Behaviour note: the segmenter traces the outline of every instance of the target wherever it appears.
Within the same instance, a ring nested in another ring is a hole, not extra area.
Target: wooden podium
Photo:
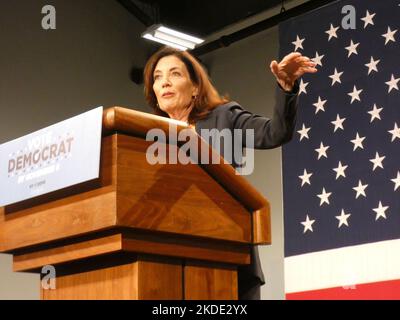
[[[153,142],[145,140],[146,133],[153,128],[159,128],[168,134],[170,119],[119,107],[104,110],[100,178],[19,203],[0,208],[0,252],[13,254],[13,271],[42,273],[42,266],[53,265],[56,271],[56,289],[49,290],[41,288],[41,299],[238,299],[237,266],[250,263],[250,247],[254,244],[270,244],[270,214],[268,201],[228,164],[161,164],[151,165],[146,159],[146,150]],[[199,148],[205,147],[214,152],[192,129]],[[187,127],[178,124],[178,133]],[[168,146],[178,151],[179,144]]]

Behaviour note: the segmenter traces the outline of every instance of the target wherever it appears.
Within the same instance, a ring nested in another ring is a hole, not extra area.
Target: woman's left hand
[[[284,57],[279,63],[275,60],[271,62],[270,67],[271,71],[275,76],[278,82],[284,90],[288,91],[292,91],[294,84],[295,80],[302,76],[303,74],[308,73],[313,73],[317,72],[316,65],[310,58],[303,56],[298,52],[292,52]]]

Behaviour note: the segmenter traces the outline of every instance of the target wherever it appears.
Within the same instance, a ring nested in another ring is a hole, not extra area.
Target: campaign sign
[[[101,137],[103,106],[92,110],[22,137],[0,145],[0,206],[5,206],[80,183],[100,177],[99,176]]]

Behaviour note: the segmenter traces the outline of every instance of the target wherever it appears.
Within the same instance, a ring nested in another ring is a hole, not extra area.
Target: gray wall
[[[278,61],[279,41],[278,27],[274,27],[232,44],[228,47],[217,50],[204,56],[204,61],[210,69],[213,82],[222,94],[228,94],[231,99],[237,101],[246,109],[254,113],[270,117],[274,106],[276,82],[274,77],[269,68],[270,63],[273,59]],[[281,157],[281,147],[270,150],[256,150],[255,155],[254,174],[245,177],[269,200],[271,206],[272,230],[272,245],[259,247],[263,270],[267,281],[261,290],[261,299],[284,299],[284,245],[283,222],[283,195]],[[209,40],[217,38],[222,35],[231,33],[279,13],[280,8],[275,8],[235,25],[230,26],[211,36]],[[289,9],[308,1],[300,0],[285,1],[285,9]]]
[[[0,5],[0,38],[2,42],[0,53],[0,108],[1,112],[0,123],[0,143],[62,120],[97,106],[125,105],[140,109],[145,107],[142,87],[136,85],[129,80],[129,72],[132,65],[142,66],[147,56],[146,43],[139,38],[145,27],[115,0],[68,0],[52,0],[51,4],[55,6],[57,19],[56,30],[43,30],[41,26],[42,15],[41,10],[47,1],[31,1],[2,1]]]
[[[148,111],[143,98],[143,87],[134,84],[128,79],[131,65],[143,66],[148,50],[145,42],[139,38],[144,27],[114,0],[69,0],[54,0],[50,2],[57,8],[57,30],[48,32],[41,28],[41,7],[48,3],[44,1],[2,1],[0,8],[0,38],[4,42],[0,51],[0,143],[23,135],[100,105],[107,106],[120,105]],[[270,60],[277,59],[278,45],[277,27],[248,38],[223,49],[218,50],[203,57],[210,68],[212,79],[221,93],[229,93],[230,97],[243,105],[246,109],[265,116],[271,115],[274,99],[275,81],[268,68]],[[262,299],[283,299],[283,229],[281,163],[281,149],[272,150],[256,151],[255,172],[247,179],[270,200],[272,211],[272,245],[261,247],[262,264],[268,282],[262,289]],[[0,254],[0,299],[37,299],[39,295],[37,275],[11,273],[11,256]],[[272,12],[266,12],[247,22],[249,24],[277,13],[277,9]],[[245,26],[244,22],[239,25],[229,27],[224,32],[228,33]],[[304,1],[291,1],[288,7]]]
[[[40,295],[39,288],[40,284],[40,280],[39,275],[32,274],[28,273],[12,273],[12,256],[5,254],[0,254],[0,300],[32,300],[39,299]]]
[[[131,65],[142,66],[147,56],[148,49],[145,42],[139,38],[144,29],[143,25],[138,21],[115,0],[68,0],[51,0],[56,9],[56,30],[46,31],[41,28],[41,9],[48,1],[20,1],[0,1],[0,37],[1,41],[0,60],[0,143],[13,139],[75,115],[100,105],[107,106],[120,105],[148,111],[143,96],[143,87],[135,85],[129,78]],[[0,299],[39,299],[39,279],[37,275],[12,273],[11,256],[0,254]]]
[[[278,60],[277,54],[278,48],[277,30],[274,28],[236,43],[228,48],[218,50],[206,56],[205,62],[211,66],[212,72],[211,76],[217,88],[223,93],[228,93],[230,98],[240,103],[245,109],[264,116],[271,116],[274,103],[274,92],[276,84],[275,79],[269,69],[269,62],[274,59]],[[254,173],[246,178],[268,199],[271,205],[272,219],[272,245],[259,247],[264,272],[268,283],[262,287],[262,299],[283,299],[283,221],[281,167],[281,148],[269,150],[256,150],[255,155]]]

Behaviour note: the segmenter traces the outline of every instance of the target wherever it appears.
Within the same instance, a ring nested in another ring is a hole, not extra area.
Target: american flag
[[[400,298],[400,60],[400,0],[356,0],[352,1],[338,1],[280,24],[280,57],[297,50],[317,63],[318,73],[304,75],[300,82],[299,109],[295,136],[291,142],[283,147],[284,217],[285,247],[285,289],[287,299],[379,299]]]

